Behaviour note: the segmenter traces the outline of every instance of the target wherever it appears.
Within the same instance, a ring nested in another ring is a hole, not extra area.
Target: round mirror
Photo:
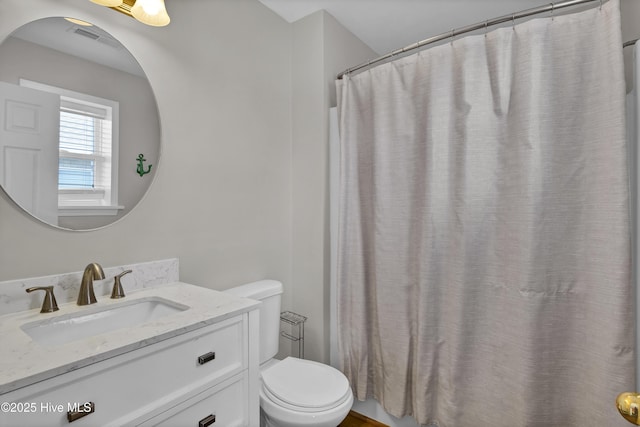
[[[111,224],[130,212],[146,193],[156,173],[160,152],[160,123],[156,101],[150,85],[140,65],[124,46],[102,29],[82,21],[56,17],[38,20],[27,24],[14,31],[0,46],[0,186],[17,205],[36,218],[55,227],[72,230],[91,230]]]

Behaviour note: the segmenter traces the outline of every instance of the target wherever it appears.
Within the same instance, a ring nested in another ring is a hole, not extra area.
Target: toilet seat
[[[349,383],[345,376],[338,370],[330,366],[312,361],[289,357],[262,371],[262,389],[265,396],[279,406],[301,412],[320,412],[329,410],[340,405],[350,398],[351,394]]]

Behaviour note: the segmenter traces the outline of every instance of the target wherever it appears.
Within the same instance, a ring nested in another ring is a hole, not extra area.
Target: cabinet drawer
[[[129,424],[142,417],[144,413],[155,413],[184,399],[185,395],[204,390],[243,371],[247,364],[247,324],[245,315],[234,318],[169,339],[48,380],[15,391],[1,396],[3,401],[35,404],[35,411],[29,414],[11,413],[0,413],[0,425],[41,426],[67,426],[67,406],[89,402],[95,403],[95,412],[73,422],[72,426],[119,426]],[[203,354],[208,356],[204,359],[198,360]]]
[[[199,427],[201,422],[212,427],[238,427],[247,426],[247,391],[248,385],[247,374],[244,373],[203,392],[184,402],[139,425],[143,427],[160,426],[169,427],[181,426],[190,427]]]

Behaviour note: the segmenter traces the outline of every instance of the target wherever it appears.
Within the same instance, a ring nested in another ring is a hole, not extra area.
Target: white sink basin
[[[58,345],[125,328],[137,326],[176,313],[186,310],[190,307],[159,297],[148,297],[111,305],[107,307],[101,307],[91,308],[75,313],[23,324],[20,328],[35,341],[44,345]]]

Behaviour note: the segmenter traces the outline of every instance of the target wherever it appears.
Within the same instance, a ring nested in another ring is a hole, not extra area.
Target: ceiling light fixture
[[[170,22],[170,18],[168,14],[163,0],[89,0],[95,3],[109,7],[117,11],[132,17],[141,22],[147,25],[154,26],[167,26]]]
[[[154,26],[167,26],[170,22],[170,18],[168,14],[163,0],[137,0],[131,9],[132,16],[144,24]]]
[[[89,0],[95,3],[103,6],[112,7],[117,7],[123,4],[123,0]]]

